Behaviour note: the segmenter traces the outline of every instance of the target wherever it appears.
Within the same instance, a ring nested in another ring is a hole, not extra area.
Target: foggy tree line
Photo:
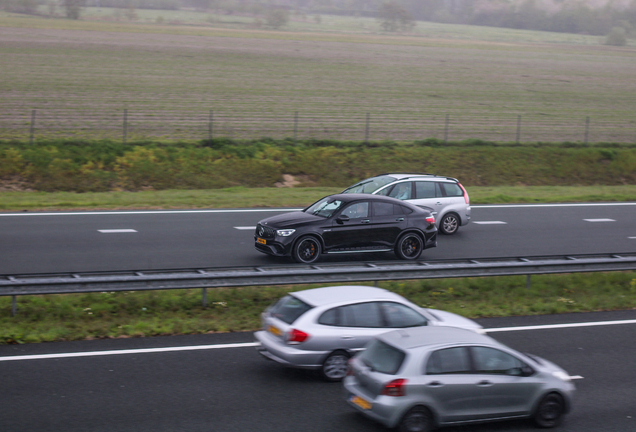
[[[68,18],[79,17],[79,8],[83,6],[175,10],[184,8],[221,13],[262,15],[266,10],[283,9],[290,13],[323,14],[376,17],[384,31],[407,31],[415,25],[415,21],[423,21],[511,28],[597,35],[607,35],[612,31],[617,31],[625,36],[636,36],[636,0],[623,1],[611,0],[601,7],[592,7],[583,1],[552,0],[560,8],[550,10],[539,0],[331,0],[0,0],[0,8],[14,12],[33,13],[37,5],[54,3],[66,8]]]

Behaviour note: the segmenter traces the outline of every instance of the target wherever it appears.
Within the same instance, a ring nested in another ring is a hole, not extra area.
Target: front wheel
[[[319,241],[315,238],[310,236],[305,236],[300,239],[294,246],[292,252],[292,256],[295,261],[301,263],[308,264],[317,261],[320,255],[320,245]]]
[[[414,260],[418,258],[421,254],[424,248],[423,240],[420,236],[414,233],[408,233],[399,238],[398,242],[395,248],[395,253],[398,258],[406,260]]]
[[[459,216],[453,213],[449,213],[444,216],[441,220],[439,226],[440,230],[443,234],[450,235],[455,234],[458,230],[461,222],[460,221]]]
[[[546,396],[542,399],[538,406],[534,416],[534,421],[539,427],[546,428],[551,428],[557,426],[560,422],[565,411],[565,405],[561,396],[553,393]]]
[[[399,432],[427,432],[431,430],[433,425],[433,419],[429,410],[424,407],[421,406],[413,408],[406,413],[399,424]]]
[[[348,365],[349,355],[343,351],[336,351],[328,356],[325,360],[320,370],[322,376],[325,380],[334,382],[342,380],[346,376]]]

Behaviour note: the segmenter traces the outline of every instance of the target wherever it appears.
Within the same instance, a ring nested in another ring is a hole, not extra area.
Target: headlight
[[[281,230],[277,230],[276,232],[278,236],[285,237],[292,235],[295,231],[295,229],[285,229]]]
[[[552,373],[553,375],[554,376],[562,380],[567,382],[571,381],[571,380],[570,376],[566,373],[561,371],[556,371]]]

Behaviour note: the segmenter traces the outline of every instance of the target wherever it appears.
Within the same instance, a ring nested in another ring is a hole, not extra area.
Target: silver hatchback
[[[388,196],[406,201],[421,207],[425,207],[433,212],[437,222],[438,228],[443,234],[451,235],[456,233],[460,227],[469,224],[471,217],[471,211],[469,195],[466,190],[456,178],[427,174],[390,173],[380,175],[363,180],[345,189],[342,193],[364,193]]]
[[[367,416],[391,428],[398,427],[400,431],[423,432],[439,426],[518,418],[533,418],[539,427],[555,427],[570,409],[574,387],[569,376],[563,369],[543,359],[518,352],[485,335],[457,328],[424,328],[397,330],[383,334],[371,341],[364,352],[351,359],[349,371],[344,383],[349,404]]]
[[[473,321],[449,312],[421,308],[395,293],[380,288],[364,286],[334,286],[293,292],[282,298],[262,314],[263,330],[255,332],[258,352],[267,358],[289,367],[319,370],[322,376],[329,381],[339,381],[346,375],[348,358],[363,349],[371,339],[379,334],[398,328],[430,326],[456,326],[480,331],[481,326]]]

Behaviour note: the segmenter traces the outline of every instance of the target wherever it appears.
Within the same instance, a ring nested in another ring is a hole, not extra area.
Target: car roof
[[[365,286],[333,286],[306,290],[289,293],[293,296],[313,306],[319,306],[337,303],[344,303],[363,300],[397,300],[404,301],[404,298],[390,291],[381,288]]]
[[[435,174],[421,173],[386,173],[380,174],[375,177],[384,176],[390,176],[395,178],[398,180],[402,180],[410,178],[431,179],[443,180],[447,180],[455,182],[458,182],[458,180],[454,178],[446,176],[440,176]]]
[[[391,197],[381,195],[363,194],[357,193],[355,194],[346,193],[342,194],[334,194],[327,197],[331,198],[335,200],[339,200],[345,203],[351,202],[359,200],[370,201],[382,201],[397,204],[408,207],[415,210],[422,210],[422,208],[413,204]]]
[[[486,335],[467,329],[443,326],[425,326],[391,331],[380,336],[382,340],[400,349],[405,350],[426,346],[440,346],[452,344],[469,344],[492,345],[500,345],[497,341]]]

